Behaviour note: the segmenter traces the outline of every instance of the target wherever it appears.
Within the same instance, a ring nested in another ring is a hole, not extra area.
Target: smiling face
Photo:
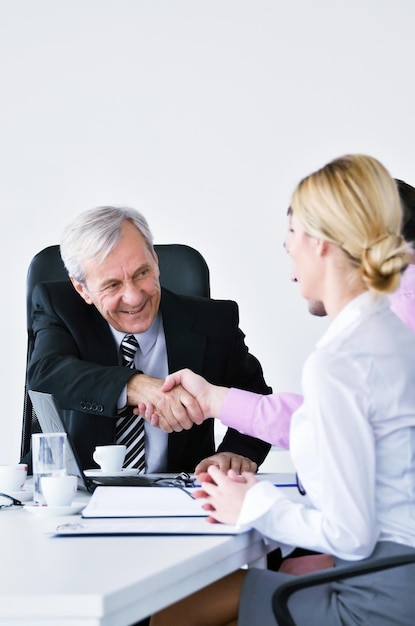
[[[95,306],[107,322],[117,330],[126,333],[140,333],[146,331],[151,325],[159,309],[161,294],[159,279],[159,269],[157,256],[149,250],[141,233],[130,221],[124,221],[122,228],[122,234],[117,244],[102,262],[91,259],[84,263],[85,279],[84,283],[80,283],[73,278],[71,280],[76,290],[87,303]]]

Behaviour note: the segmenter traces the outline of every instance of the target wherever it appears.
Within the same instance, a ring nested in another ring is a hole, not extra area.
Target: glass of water
[[[43,505],[46,502],[41,489],[41,478],[44,476],[61,476],[66,474],[66,456],[65,458],[67,434],[63,432],[56,432],[52,433],[36,433],[32,434],[32,452],[33,474],[34,496],[34,503]]]

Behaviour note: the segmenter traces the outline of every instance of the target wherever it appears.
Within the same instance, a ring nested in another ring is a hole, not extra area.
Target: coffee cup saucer
[[[92,469],[84,471],[86,477],[90,478],[109,477],[133,476],[138,474],[138,469],[130,468],[124,468],[119,471],[106,472],[100,469]]]
[[[33,499],[33,489],[32,489],[25,487],[22,489],[17,491],[9,492],[5,492],[7,496],[8,495],[22,502],[25,502]]]
[[[73,515],[78,513],[85,507],[85,503],[74,503],[68,506],[58,506],[36,505],[25,505],[24,509],[31,513],[35,515],[46,517]]]

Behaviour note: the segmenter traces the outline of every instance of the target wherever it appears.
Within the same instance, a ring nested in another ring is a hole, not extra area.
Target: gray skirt
[[[289,601],[289,607],[296,625],[301,626],[415,626],[415,563],[381,572],[346,580],[340,583],[332,583],[302,590],[292,595]],[[277,624],[272,609],[272,596],[276,588],[293,576],[264,569],[251,568],[248,572],[242,588],[239,611],[238,626],[273,626]],[[370,558],[385,557],[414,551],[412,547],[390,542],[379,542]],[[336,565],[351,565],[350,561],[335,559]]]

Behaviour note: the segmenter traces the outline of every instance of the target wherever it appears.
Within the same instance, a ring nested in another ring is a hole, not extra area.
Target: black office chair
[[[28,393],[27,382],[27,367],[33,350],[34,340],[31,311],[32,305],[32,293],[35,285],[41,282],[70,280],[60,255],[59,245],[52,245],[42,250],[34,256],[29,266],[27,277],[26,290],[27,322],[27,356],[21,446],[21,459],[30,451],[31,433],[41,430]],[[160,244],[154,246],[159,260],[161,286],[182,295],[189,295],[205,297],[210,297],[210,278],[208,266],[202,255],[192,247],[182,244]]]
[[[288,607],[288,601],[291,595],[299,590],[327,583],[334,582],[353,577],[360,576],[412,563],[415,563],[415,550],[413,553],[381,558],[369,562],[366,560],[355,562],[349,566],[336,567],[306,575],[298,576],[282,584],[275,592],[272,599],[272,606],[275,617],[279,626],[296,626]]]

